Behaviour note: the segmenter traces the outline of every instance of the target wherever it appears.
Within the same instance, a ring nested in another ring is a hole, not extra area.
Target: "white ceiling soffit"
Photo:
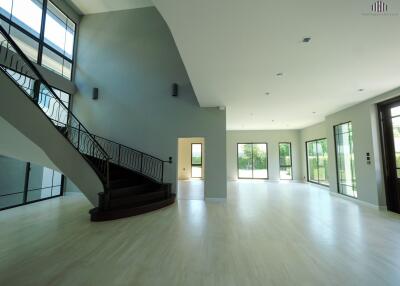
[[[91,14],[107,12],[113,11],[126,10],[145,7],[154,6],[152,0],[70,0],[84,15]]]
[[[357,0],[251,0],[153,0],[155,5],[169,25],[188,72],[199,102],[202,107],[227,106],[227,130],[251,129],[255,130],[270,129],[298,129],[320,122],[327,115],[400,86],[400,13],[400,0],[386,0],[386,11],[376,13],[373,1]],[[301,42],[304,37],[312,37],[309,43]]]

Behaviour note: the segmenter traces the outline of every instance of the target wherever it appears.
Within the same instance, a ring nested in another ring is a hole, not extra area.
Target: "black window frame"
[[[310,180],[309,160],[308,157],[308,143],[316,142],[317,143],[319,141],[326,140],[328,143],[327,138],[318,138],[320,139],[316,139],[310,140],[305,142],[306,158],[307,176],[307,182],[314,184],[320,185],[321,186],[328,187],[331,185],[327,184],[320,183],[319,176],[319,170],[318,173],[318,182]],[[319,166],[319,162],[318,155],[317,153],[317,166]],[[329,161],[329,158],[328,159]]]
[[[74,71],[75,63],[74,65],[76,54],[75,56],[75,51],[77,36],[78,23],[72,19],[55,3],[50,0],[43,0],[41,26],[39,36],[36,36],[26,29],[17,24],[16,22],[12,21],[4,15],[0,14],[0,19],[2,20],[12,27],[18,30],[38,43],[38,54],[36,63],[42,66],[42,57],[44,48],[48,49],[55,54],[71,64],[71,78],[69,79],[62,75],[61,76],[67,80],[72,81],[74,80],[75,73]],[[53,47],[45,42],[44,36],[45,30],[46,18],[48,1],[53,5],[65,15],[75,26],[74,41],[73,48],[73,52],[72,59],[70,59]],[[53,71],[47,67],[43,67],[45,68],[59,75],[57,72]]]
[[[191,178],[196,178],[200,179],[204,177],[203,176],[201,173],[200,177],[194,177],[193,174],[193,167],[201,167],[201,171],[203,172],[203,144],[201,143],[191,143]],[[194,164],[193,161],[193,145],[200,145],[201,147],[201,157],[200,155],[201,160],[200,164]]]
[[[1,195],[0,197],[4,197],[17,194],[23,194],[23,198],[21,203],[4,207],[0,208],[0,212],[1,211],[17,207],[34,203],[51,199],[63,196],[65,191],[65,177],[61,172],[61,180],[60,185],[55,185],[53,184],[54,178],[54,171],[56,170],[53,170],[52,184],[53,185],[40,188],[33,189],[29,189],[29,182],[31,167],[31,162],[25,162],[25,178],[23,190],[20,192],[18,192],[6,194]],[[33,200],[29,200],[28,197],[28,193],[34,191],[41,190],[45,189],[52,188],[55,187],[60,187],[60,194],[56,195],[52,195],[48,197],[40,199]],[[44,168],[46,167],[40,166]],[[18,159],[13,159],[16,160]]]
[[[251,143],[237,143],[236,149],[237,153],[237,175],[238,179],[242,180],[269,180],[269,162],[268,143],[266,142],[253,142]],[[254,160],[253,155],[253,145],[260,145],[258,144],[262,144],[266,145],[266,161],[267,177],[265,178],[254,178],[254,166],[252,166],[252,177],[250,178],[244,178],[239,176],[239,145],[252,145],[252,158],[251,160],[253,165]]]
[[[292,146],[291,142],[279,142],[278,145],[279,164],[279,176],[280,180],[284,180],[288,181],[293,180],[293,161]],[[281,165],[281,161],[280,146],[282,144],[287,144],[289,145],[290,155],[290,165]],[[280,175],[281,168],[290,168],[291,172],[290,171],[291,177],[290,179],[282,179]]]
[[[353,148],[351,151],[355,157],[354,150],[353,129],[353,126],[352,121],[345,121],[347,122],[340,123],[333,126],[334,145],[335,151],[335,161],[336,173],[337,189],[337,193],[354,199],[358,199],[359,194],[358,193],[357,183],[354,187],[354,185],[351,186],[347,185],[344,186],[351,187],[354,194],[355,191],[356,195],[357,196],[352,196],[341,192],[341,190],[340,186],[345,184],[341,184],[340,181],[338,158],[337,141],[336,132],[336,128],[342,125],[349,124],[350,122],[351,126],[351,131],[353,144]],[[355,159],[354,157],[352,172],[354,167],[354,171],[355,173]],[[356,181],[357,177],[354,173],[354,176],[354,177]],[[341,133],[339,134],[343,134],[345,133]]]

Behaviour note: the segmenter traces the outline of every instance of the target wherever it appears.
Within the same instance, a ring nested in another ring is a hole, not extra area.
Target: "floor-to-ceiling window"
[[[55,72],[68,79],[72,78],[73,51],[75,35],[76,24],[62,12],[49,0],[0,0],[0,23],[7,31],[25,54],[33,61]]]
[[[202,167],[203,163],[202,156],[202,144],[200,143],[192,143],[191,146],[191,177],[194,178],[202,178]]]
[[[289,180],[293,179],[292,168],[292,152],[291,143],[289,142],[283,142],[279,143],[279,155],[280,175],[280,179],[283,180]]]
[[[341,124],[334,127],[335,141],[336,156],[337,164],[338,188],[339,193],[349,196],[357,198],[357,191],[355,171],[353,145],[353,141],[352,122]]]
[[[237,149],[238,179],[268,179],[268,158],[267,143],[238,143],[237,145]]]
[[[329,185],[328,176],[328,158],[327,139],[319,139],[306,142],[306,146],[308,181],[310,182],[319,184],[327,186]]]
[[[63,175],[54,170],[31,163],[18,160],[0,155],[0,210],[46,199],[60,196],[63,192]]]

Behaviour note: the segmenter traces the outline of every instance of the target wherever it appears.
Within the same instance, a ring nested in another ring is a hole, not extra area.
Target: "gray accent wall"
[[[90,130],[99,135],[166,160],[172,155],[174,163],[166,168],[167,181],[175,183],[177,179],[177,162],[178,138],[187,137],[204,137],[206,147],[205,158],[207,165],[205,172],[205,196],[211,198],[226,198],[226,113],[216,108],[200,108],[183,63],[169,29],[158,11],[153,7],[132,10],[89,15],[85,16],[81,19],[77,53],[76,82],[78,92],[74,98],[74,112]],[[179,97],[171,97],[173,83],[179,83]],[[99,88],[99,100],[91,100],[93,87]]]
[[[301,180],[302,171],[301,170],[300,151],[301,153],[300,144],[300,130],[274,130],[272,131],[227,131],[227,157],[228,179],[232,180],[236,180],[238,176],[237,169],[237,143],[268,143],[268,166],[269,180],[275,181],[280,179],[279,176],[279,142],[290,142],[292,145],[292,164],[293,180]]]

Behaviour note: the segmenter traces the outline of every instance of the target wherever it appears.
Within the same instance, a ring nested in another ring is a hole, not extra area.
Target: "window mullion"
[[[41,27],[40,34],[39,44],[38,57],[38,64],[41,65],[42,63],[43,46],[44,40],[45,27],[47,10],[47,4],[48,0],[43,0],[42,15]]]

